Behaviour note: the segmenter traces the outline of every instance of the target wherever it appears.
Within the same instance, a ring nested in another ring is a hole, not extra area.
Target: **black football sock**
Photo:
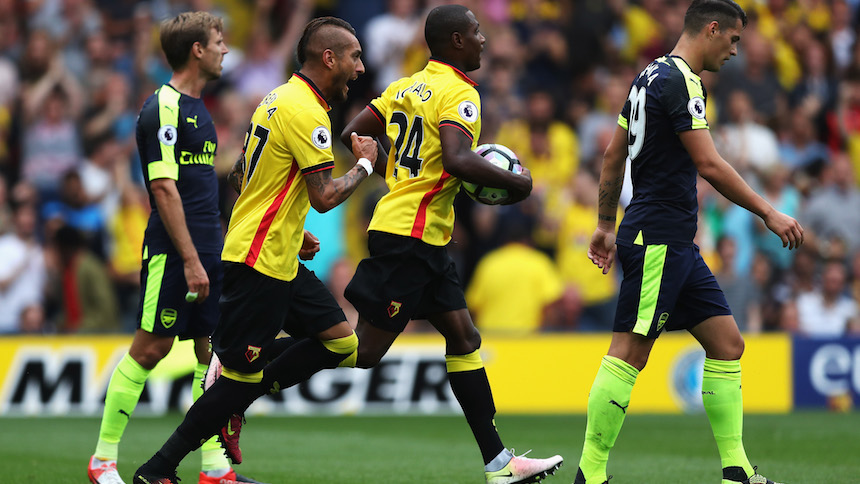
[[[254,400],[263,394],[263,387],[258,383],[239,382],[222,376],[194,403],[187,413],[183,421],[151,461],[160,470],[167,470],[165,466],[174,470],[185,456],[198,448],[224,426],[232,414],[242,414]]]
[[[262,386],[270,393],[275,393],[308,379],[314,374],[323,369],[334,368],[349,355],[331,351],[320,341],[313,339],[303,339],[290,345],[264,368]]]
[[[455,396],[460,404],[469,425],[480,449],[485,465],[491,462],[504,448],[494,423],[494,416],[496,412],[490,387],[484,367],[476,370],[464,371],[449,371],[448,375],[451,387]]]

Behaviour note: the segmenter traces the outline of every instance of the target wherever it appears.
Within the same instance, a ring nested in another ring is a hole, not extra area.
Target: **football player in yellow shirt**
[[[212,337],[213,350],[221,360],[222,373],[189,410],[187,416],[159,451],[135,473],[134,484],[176,484],[176,467],[185,456],[247,409],[260,396],[278,391],[305,380],[323,368],[354,365],[358,339],[331,293],[297,258],[309,258],[318,248],[319,240],[303,230],[305,217],[311,206],[322,213],[342,203],[372,171],[377,152],[376,140],[351,135],[351,146],[359,162],[343,176],[334,180],[331,175],[334,164],[328,102],[345,100],[349,82],[364,72],[360,45],[351,26],[341,19],[325,17],[312,20],[306,27],[296,49],[302,68],[263,99],[252,117],[241,162],[241,193],[234,207],[221,256],[225,268],[220,319]],[[241,462],[237,440],[234,447],[225,442],[228,456],[236,463]],[[295,338],[274,339],[283,328]]]
[[[455,266],[445,247],[451,239],[454,220],[453,202],[462,180],[507,189],[513,196],[511,203],[527,198],[533,184],[527,168],[520,175],[491,165],[473,152],[480,134],[480,99],[474,83],[465,73],[479,68],[484,39],[473,12],[460,5],[443,5],[432,10],[426,19],[425,36],[432,58],[423,70],[393,83],[348,125],[341,138],[347,145],[352,132],[390,140],[391,148],[384,170],[380,162],[379,170],[390,190],[378,203],[369,226],[369,258],[362,261],[344,294],[360,313],[357,329],[359,344],[357,366],[365,369],[376,365],[411,319],[428,319],[446,339],[446,361],[451,387],[463,410],[484,458],[486,482],[496,484],[533,482],[553,473],[563,463],[560,456],[537,460],[514,455],[504,447],[493,422],[495,407],[480,352],[481,338],[470,317]]]

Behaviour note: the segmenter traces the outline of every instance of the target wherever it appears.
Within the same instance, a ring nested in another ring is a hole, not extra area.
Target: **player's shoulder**
[[[158,90],[145,99],[138,116],[138,125],[144,126],[153,125],[158,125],[159,121],[159,111],[160,113],[158,97]]]

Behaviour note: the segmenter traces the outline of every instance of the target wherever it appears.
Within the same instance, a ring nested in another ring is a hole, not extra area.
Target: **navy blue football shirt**
[[[705,114],[706,93],[699,76],[694,73],[682,58],[675,56],[663,56],[651,62],[633,81],[628,98],[619,117],[619,125],[628,131],[628,154],[631,160],[633,188],[633,195],[618,230],[617,240],[619,244],[660,244],[691,245],[697,229],[697,169],[677,134],[690,129],[709,129]]]
[[[144,246],[150,254],[176,251],[158,211],[150,186],[151,181],[160,178],[169,178],[175,180],[182,202],[187,225],[194,244],[199,253],[221,253],[223,238],[218,205],[218,182],[213,163],[217,145],[217,137],[213,121],[202,100],[177,92],[170,84],[165,84],[145,101],[138,119],[136,136],[144,175],[152,209],[144,240]]]

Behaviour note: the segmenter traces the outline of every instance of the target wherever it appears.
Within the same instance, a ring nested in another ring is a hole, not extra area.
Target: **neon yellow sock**
[[[107,391],[104,409],[99,434],[99,438],[95,452],[96,457],[103,460],[117,460],[119,443],[130,418],[138,402],[146,380],[151,372],[138,364],[130,355],[126,354],[120,361],[112,374]]]
[[[632,390],[639,372],[637,369],[620,359],[606,355],[603,359],[590,391],[587,410],[587,425],[582,455],[579,465],[588,484],[596,483],[601,484],[607,480],[606,470],[609,454],[622,427]]]
[[[213,436],[201,446],[201,450],[202,464],[201,468],[204,472],[219,469],[228,469],[231,467],[218,440],[217,436]],[[195,367],[192,388],[193,401],[196,401],[203,393],[203,387],[202,385],[208,366],[197,362]]]
[[[753,474],[753,469],[746,455],[742,440],[743,416],[743,409],[741,385],[741,366],[739,360],[726,361],[705,358],[702,386],[703,404],[712,428],[721,459],[721,464],[723,468],[733,466],[742,467],[749,477]]]

